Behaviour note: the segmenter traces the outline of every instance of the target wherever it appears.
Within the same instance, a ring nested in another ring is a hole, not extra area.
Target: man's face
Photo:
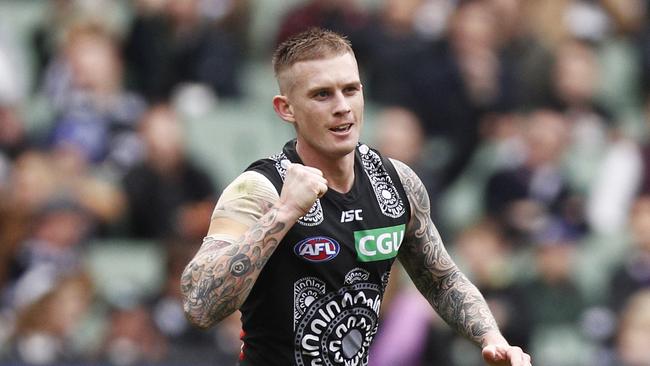
[[[349,53],[323,59],[299,62],[293,65],[280,75],[280,83],[293,115],[292,123],[296,126],[298,144],[302,151],[315,153],[321,156],[336,158],[344,156],[353,151],[358,142],[363,120],[363,109],[364,103],[357,63],[353,55]]]

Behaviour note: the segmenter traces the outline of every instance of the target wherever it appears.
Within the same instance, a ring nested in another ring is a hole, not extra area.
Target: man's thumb
[[[485,347],[484,347],[482,351],[482,355],[485,360],[488,361],[498,361],[499,359],[498,357],[496,345],[489,345]]]

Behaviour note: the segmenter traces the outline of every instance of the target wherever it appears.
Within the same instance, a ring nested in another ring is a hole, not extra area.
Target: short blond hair
[[[354,55],[350,41],[344,36],[334,32],[320,28],[310,28],[310,29],[291,37],[279,45],[273,55],[273,66],[276,77],[284,70],[290,67],[297,62],[313,60],[341,55],[347,53]]]

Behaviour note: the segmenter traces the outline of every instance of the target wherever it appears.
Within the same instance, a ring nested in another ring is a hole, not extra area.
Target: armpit
[[[279,198],[277,191],[271,182],[261,174],[253,171],[247,171],[238,176],[223,192],[216,206],[211,219],[224,218],[232,220],[247,226],[251,226],[260,219]]]

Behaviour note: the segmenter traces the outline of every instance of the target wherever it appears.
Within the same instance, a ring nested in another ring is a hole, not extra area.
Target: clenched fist
[[[286,206],[295,216],[296,220],[308,213],[310,209],[318,198],[322,197],[327,191],[327,180],[323,177],[323,173],[319,169],[298,164],[292,162],[286,169],[286,174],[283,187],[280,196],[279,204]]]

